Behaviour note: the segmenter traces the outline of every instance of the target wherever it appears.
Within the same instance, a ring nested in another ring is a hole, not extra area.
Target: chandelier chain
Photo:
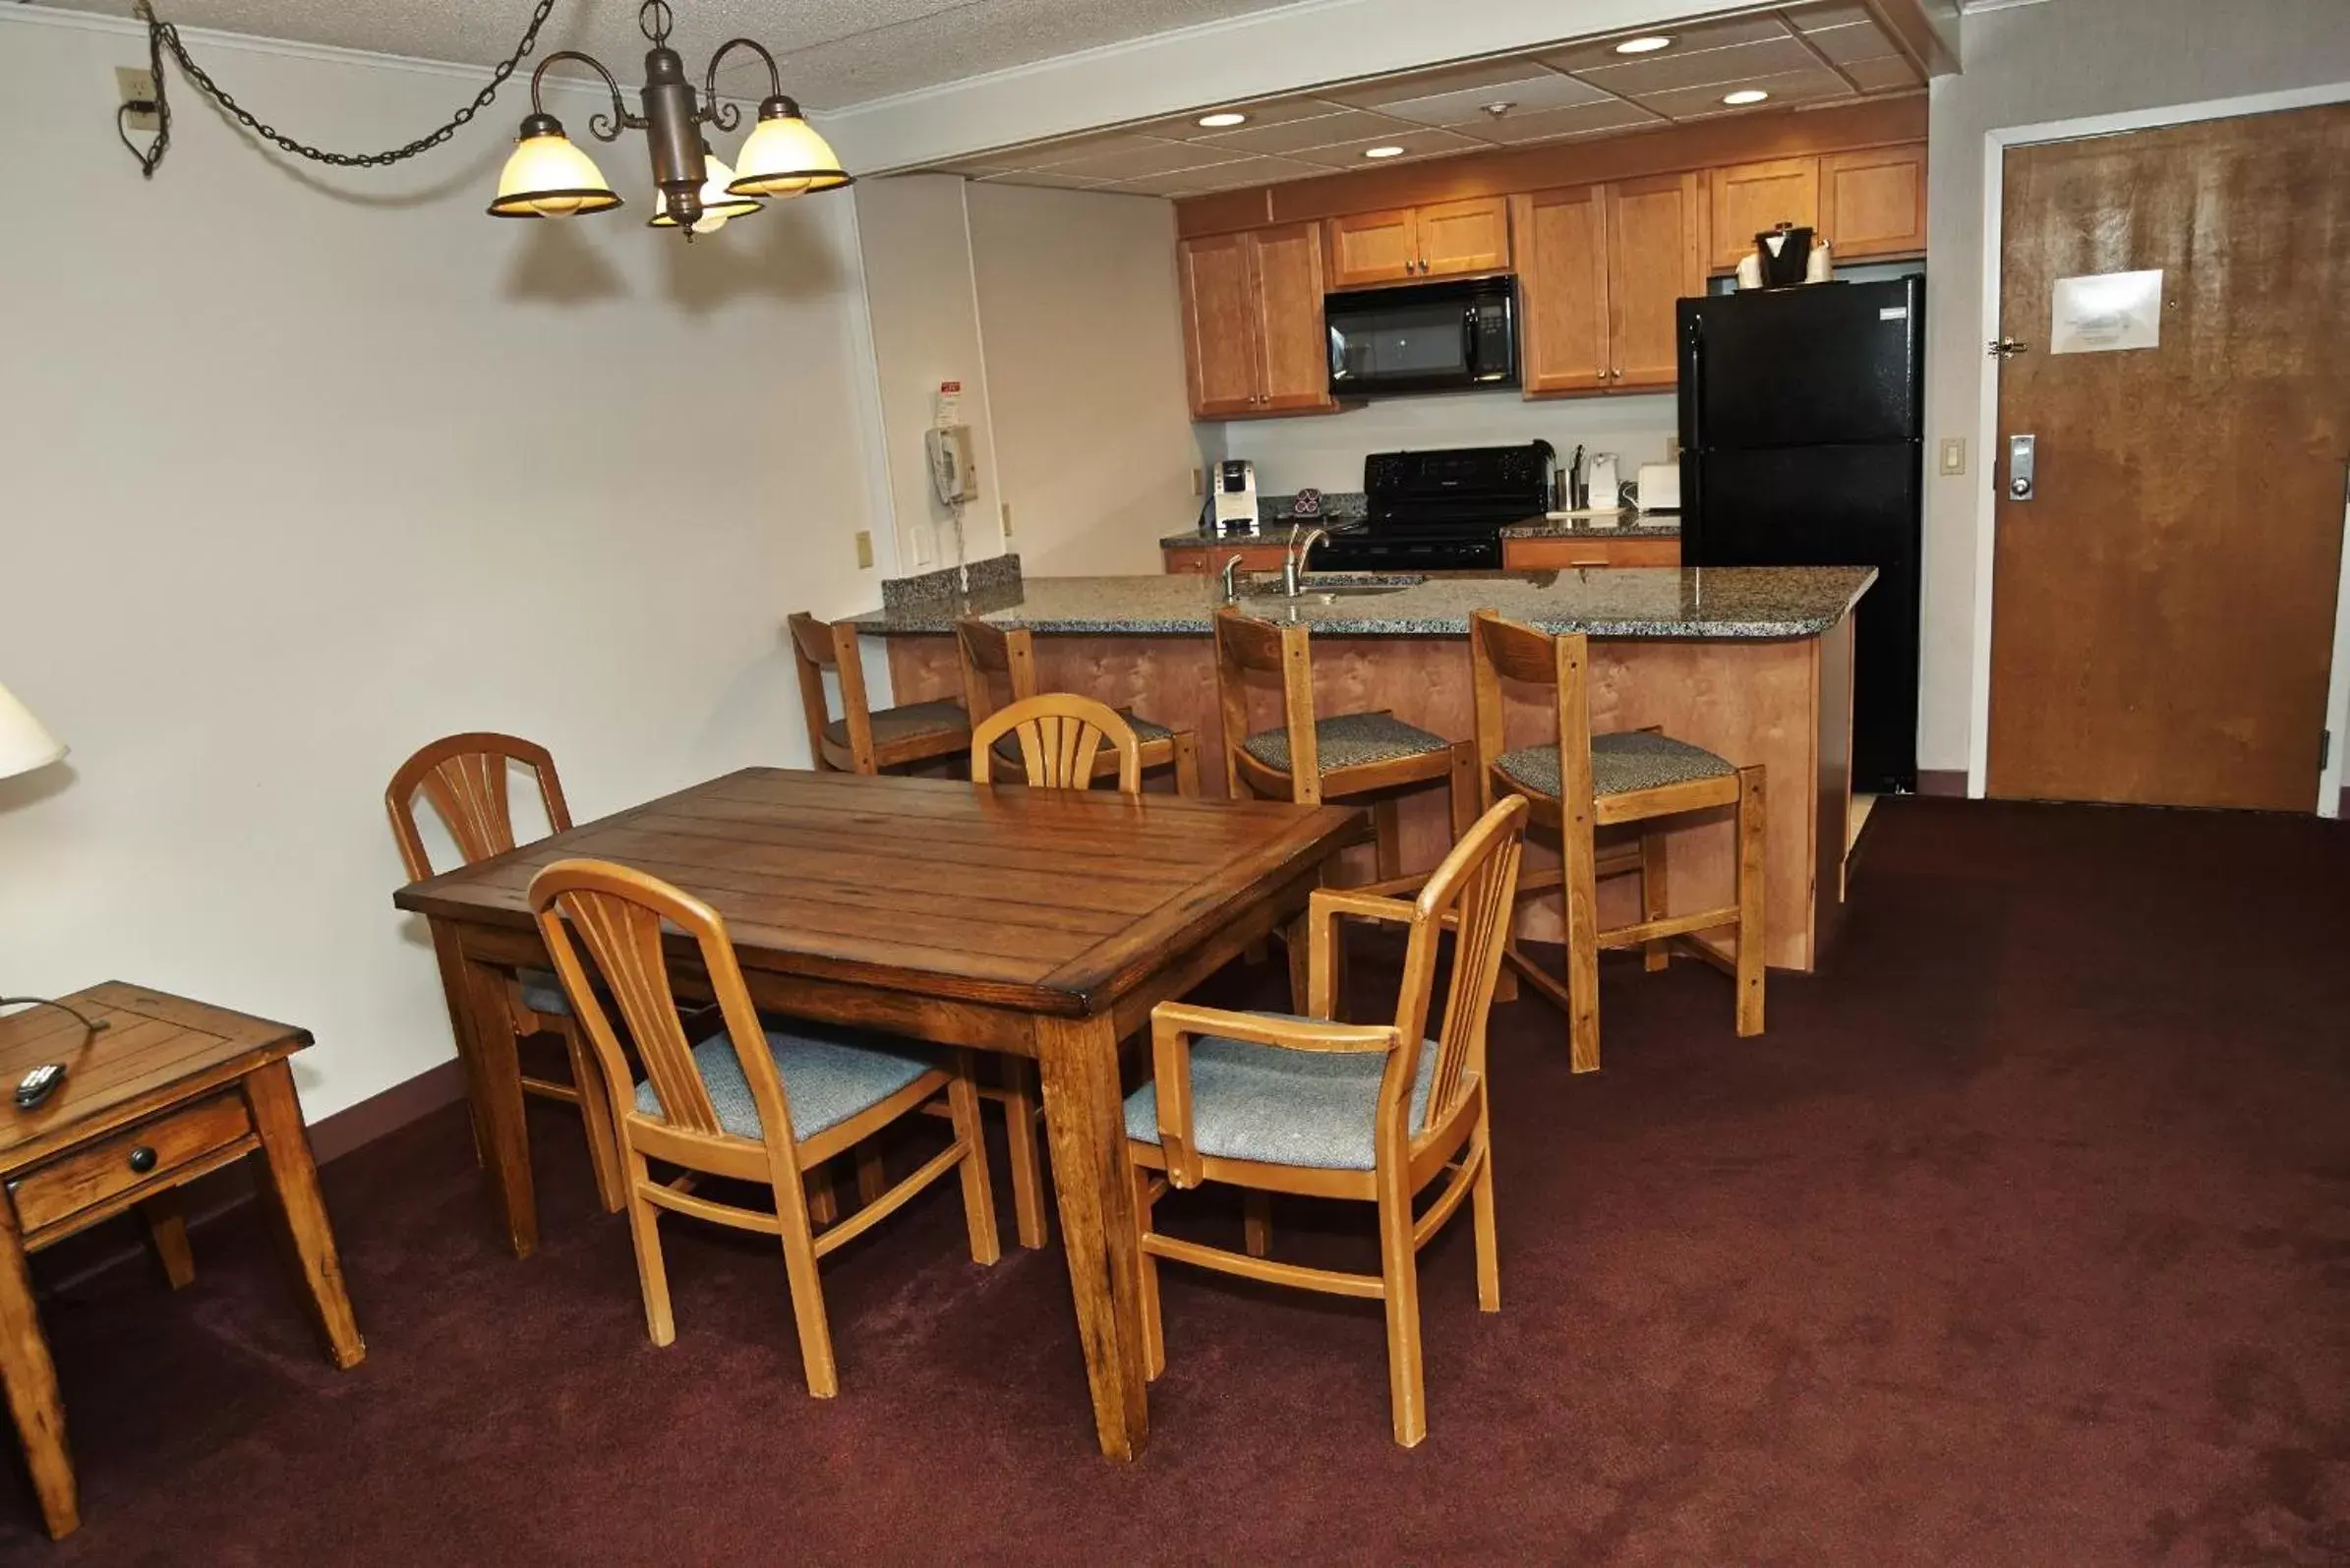
[[[491,103],[524,59],[531,54],[557,0],[537,0],[529,25],[512,53],[497,65],[487,86],[435,131],[397,147],[371,153],[341,153],[321,148],[288,137],[245,108],[190,56],[175,26],[157,21],[147,0],[141,0],[137,11],[148,24],[151,73],[156,89],[151,108],[158,122],[153,142],[143,151],[122,132],[121,119],[135,107],[126,103],[118,114],[118,134],[139,159],[146,177],[151,178],[169,148],[172,117],[165,93],[163,64],[167,51],[190,81],[246,129],[288,153],[313,162],[339,167],[382,167],[402,162],[445,144]]]

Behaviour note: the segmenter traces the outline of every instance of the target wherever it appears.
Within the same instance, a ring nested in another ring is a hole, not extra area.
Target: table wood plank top
[[[979,785],[958,781],[749,768],[402,890],[394,901],[403,909],[470,923],[529,928],[528,883],[544,865],[572,855],[617,860],[679,885],[709,901],[726,920],[744,966],[1057,1015],[1084,1016],[1106,1009],[1167,952],[1188,946],[1228,913],[1365,833],[1367,818],[1359,808],[1320,807]]]

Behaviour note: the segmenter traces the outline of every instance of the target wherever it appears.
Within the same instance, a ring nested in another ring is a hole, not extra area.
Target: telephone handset
[[[970,429],[967,424],[931,428],[925,432],[925,445],[935,492],[943,504],[956,505],[977,499],[978,491]]]

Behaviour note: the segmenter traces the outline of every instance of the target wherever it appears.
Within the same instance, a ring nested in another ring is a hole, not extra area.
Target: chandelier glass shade
[[[794,100],[781,92],[780,71],[772,54],[752,39],[736,37],[720,46],[708,63],[699,99],[677,54],[667,45],[672,13],[664,0],[649,0],[640,8],[640,26],[650,43],[638,113],[627,110],[617,82],[603,64],[575,50],[549,54],[532,73],[532,112],[523,121],[489,211],[494,215],[556,217],[605,210],[623,204],[588,155],[570,142],[559,121],[545,111],[541,91],[547,70],[565,59],[585,66],[602,79],[611,94],[612,110],[591,115],[587,128],[600,142],[617,142],[625,129],[645,131],[659,205],[650,226],[679,229],[688,240],[761,208],[763,201],[840,188],[854,183],[829,145],[807,123]],[[755,53],[768,67],[770,90],[732,169],[711,154],[702,127],[731,132],[741,122],[737,106],[716,100],[716,78],[721,61],[738,47]]]

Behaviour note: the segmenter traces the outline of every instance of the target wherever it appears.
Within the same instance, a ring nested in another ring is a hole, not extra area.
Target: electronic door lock
[[[2011,436],[2009,439],[2009,496],[2016,501],[2027,501],[2033,498],[2035,488],[2034,461],[2035,436],[2027,434]]]

